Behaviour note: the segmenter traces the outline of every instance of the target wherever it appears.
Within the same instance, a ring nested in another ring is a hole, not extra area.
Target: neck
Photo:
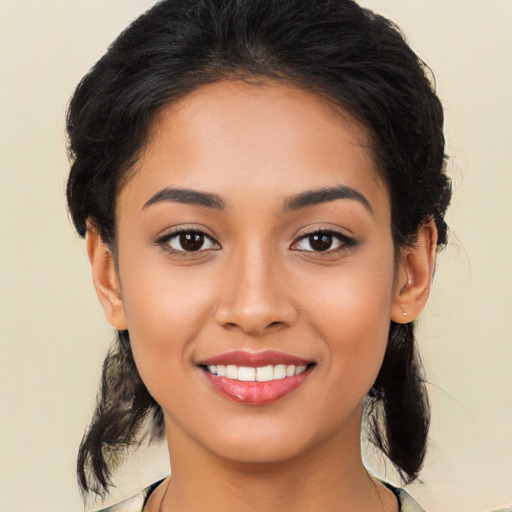
[[[166,425],[171,458],[172,478],[164,483],[147,506],[148,512],[159,509],[163,512],[202,512],[206,510],[215,510],[243,512],[290,512],[300,510],[304,512],[354,512],[371,510],[380,511],[397,511],[397,502],[392,493],[369,475],[363,465],[360,452],[360,410],[353,419],[354,424],[334,433],[320,444],[316,445],[296,456],[282,461],[259,463],[244,463],[225,459],[199,445],[168,419]]]

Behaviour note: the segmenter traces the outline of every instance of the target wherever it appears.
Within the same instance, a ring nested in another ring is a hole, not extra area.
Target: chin
[[[307,421],[287,423],[270,419],[259,418],[263,421],[258,421],[253,418],[245,427],[241,423],[230,429],[223,428],[214,439],[205,440],[208,444],[211,451],[223,459],[242,464],[276,464],[292,460],[306,454],[311,449],[320,445],[324,439],[330,437],[331,432],[320,431],[312,425],[308,425]]]
[[[222,447],[223,449],[218,451],[218,455],[226,460],[243,465],[264,465],[284,463],[290,461],[306,451],[306,446],[299,443],[294,445],[289,442],[281,442],[278,440],[267,440],[263,443],[243,443],[231,444]]]

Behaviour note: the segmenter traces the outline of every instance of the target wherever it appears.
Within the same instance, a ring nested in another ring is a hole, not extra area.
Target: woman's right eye
[[[159,240],[158,244],[163,246],[169,249],[173,252],[195,252],[220,248],[219,244],[204,232],[196,230],[182,230],[166,236]]]

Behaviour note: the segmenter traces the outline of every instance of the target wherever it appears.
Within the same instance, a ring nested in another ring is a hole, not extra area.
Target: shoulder
[[[98,512],[142,512],[145,504],[150,495],[156,487],[163,481],[161,480],[149,486],[137,494],[118,503],[97,511]],[[383,482],[388,488],[392,490],[397,497],[400,507],[400,512],[427,512],[403,489],[397,488],[388,483]],[[512,512],[512,507],[493,511],[496,512]]]
[[[160,480],[133,496],[110,506],[97,511],[98,512],[142,512],[145,504],[150,495],[153,491],[161,482]],[[400,505],[400,512],[426,512],[406,491],[400,488],[397,488],[388,483],[384,482],[387,487],[392,490],[397,497]]]
[[[386,482],[383,482],[386,486],[394,492],[399,502],[400,507],[399,512],[426,512],[424,508],[419,504],[403,489],[395,487]],[[491,512],[512,512],[512,506],[505,508],[495,509]]]
[[[401,489],[397,489],[397,495],[400,505],[400,512],[426,512],[405,490]]]
[[[133,496],[115,504],[97,511],[98,512],[142,512],[145,504],[150,495],[153,491],[161,482],[160,480]],[[426,512],[405,490],[395,487],[388,483],[383,482],[388,488],[392,490],[397,497],[400,505],[400,512]]]
[[[160,484],[162,480],[160,480],[144,489],[135,495],[128,498],[122,501],[117,503],[101,509],[95,512],[142,512],[145,505],[150,495],[156,488]]]
[[[115,504],[105,508],[99,510],[96,512],[142,512],[145,500],[144,496],[143,491],[136,495],[126,499],[121,502]]]
[[[396,495],[400,506],[399,512],[426,512],[424,508],[420,505],[403,489],[397,488],[386,482],[382,482]]]

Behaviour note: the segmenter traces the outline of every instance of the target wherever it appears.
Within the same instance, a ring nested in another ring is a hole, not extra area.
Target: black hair
[[[228,79],[286,81],[325,97],[363,123],[371,134],[373,155],[379,171],[389,186],[392,208],[392,233],[396,249],[413,243],[420,227],[433,219],[437,228],[439,246],[446,244],[447,230],[444,218],[452,193],[445,169],[442,105],[437,97],[430,70],[409,47],[399,29],[392,22],[347,0],[164,0],[134,21],[81,81],[70,102],[67,120],[71,169],[67,186],[68,208],[79,235],[85,235],[87,219],[95,224],[105,244],[115,248],[116,225],[115,216],[116,198],[142,148],[151,122],[158,110],[207,83]],[[163,436],[163,411],[148,392],[138,374],[130,348],[129,333],[122,330],[105,361],[96,411],[79,449],[78,476],[82,492],[104,493],[111,484],[111,475],[126,448],[136,443],[149,424],[150,435]],[[371,440],[387,455],[405,481],[415,480],[421,468],[426,451],[430,414],[422,366],[416,350],[413,323],[401,324],[391,322],[387,349],[379,375],[369,393],[367,403]]]

